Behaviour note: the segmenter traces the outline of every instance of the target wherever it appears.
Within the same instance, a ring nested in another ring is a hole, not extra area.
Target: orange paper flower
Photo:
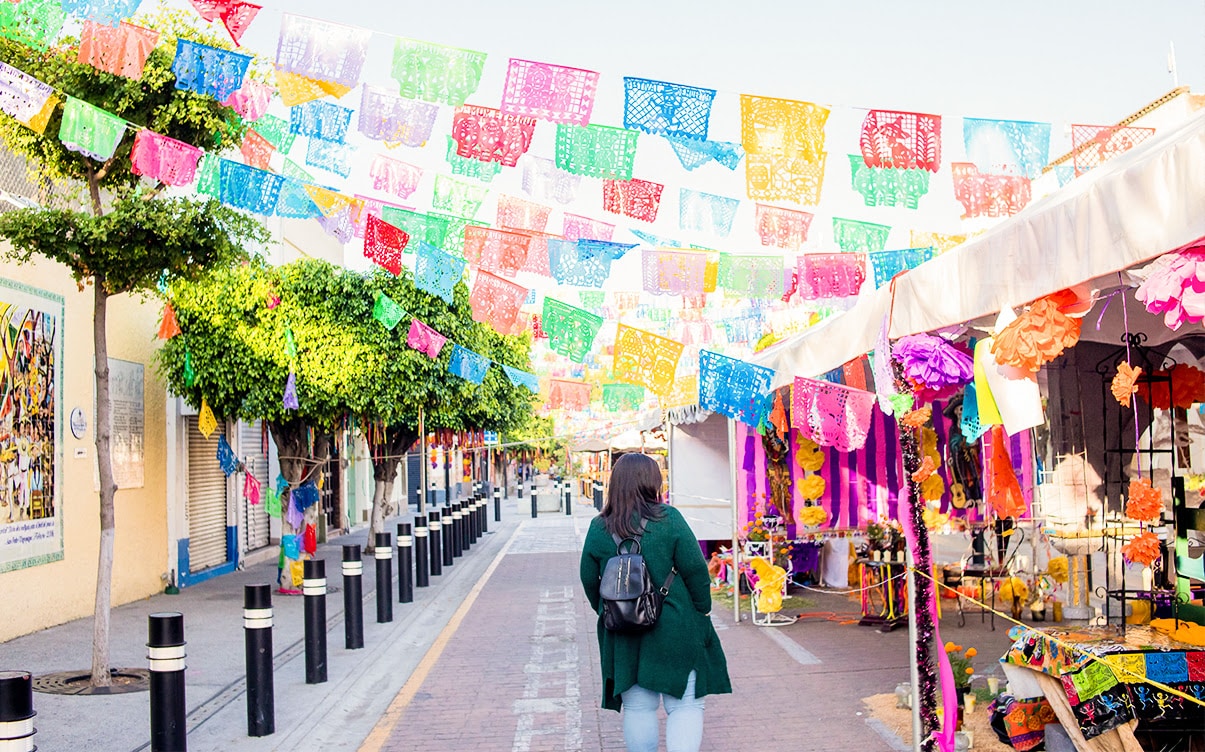
[[[917,483],[924,483],[933,473],[936,469],[936,465],[932,457],[925,456],[921,464],[920,468],[911,475],[912,480]]]
[[[1013,366],[1036,373],[1042,365],[1058,357],[1067,348],[1075,345],[1080,339],[1081,320],[1070,317],[1060,311],[1056,302],[1048,298],[1042,298],[1032,304],[1030,308],[999,332],[994,339],[991,349],[998,364]]]
[[[1170,386],[1172,406],[1186,409],[1199,402],[1205,402],[1205,372],[1195,367],[1179,362],[1170,369],[1171,384]]]
[[[1131,406],[1132,396],[1138,391],[1137,382],[1142,373],[1141,367],[1133,367],[1125,362],[1118,364],[1118,370],[1111,383],[1111,390],[1113,395],[1122,406],[1127,407]]]
[[[906,426],[912,428],[918,428],[928,423],[931,417],[932,409],[930,405],[910,411],[900,421]]]
[[[1148,530],[1136,536],[1128,543],[1122,546],[1121,552],[1127,561],[1145,566],[1149,566],[1161,557],[1159,541],[1156,535]]]
[[[1129,487],[1129,496],[1126,506],[1126,515],[1133,519],[1144,522],[1154,521],[1160,517],[1164,509],[1161,490],[1153,488],[1147,478],[1131,480]]]

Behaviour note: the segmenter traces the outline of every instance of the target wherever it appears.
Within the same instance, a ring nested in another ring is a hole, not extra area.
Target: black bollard
[[[462,553],[467,553],[471,546],[473,539],[471,532],[472,524],[471,525],[470,504],[468,500],[464,500],[459,502],[461,509],[461,544]]]
[[[415,581],[416,587],[429,587],[429,566],[428,553],[430,540],[427,516],[420,515],[415,517],[414,522],[415,548]]]
[[[530,487],[530,499],[531,503],[530,508],[530,515],[534,520],[538,515],[538,508],[535,482],[532,480]]]
[[[325,561],[321,559],[308,559],[303,562],[303,579],[305,663],[305,684],[319,684],[327,681],[327,650],[326,633],[327,627]]]
[[[412,564],[413,542],[410,523],[399,523],[397,527],[398,573],[398,581],[399,603],[412,603],[414,598],[413,585],[413,568]]]
[[[596,480],[593,487],[594,505],[597,511],[601,511],[604,504],[604,484],[600,481]]]
[[[452,513],[452,507],[448,505],[443,508],[442,551],[443,565],[450,567],[454,564],[454,521]]]
[[[357,544],[350,544],[342,546],[342,564],[345,635],[345,649],[359,649],[364,647],[362,581],[363,567],[361,546]]]
[[[187,752],[187,740],[185,685],[185,648],[183,615],[177,612],[151,613],[148,618],[148,665],[150,672],[150,698],[151,752]]]
[[[494,522],[501,522],[501,512],[502,492],[502,488],[496,488],[493,490],[494,512]]]
[[[480,533],[483,536],[489,533],[489,493],[483,490],[479,503],[480,507]]]
[[[441,576],[443,566],[451,566],[452,562],[450,543],[451,520],[446,507],[440,510],[431,509],[430,514],[430,530],[431,534],[430,551],[430,568],[432,576]]]
[[[271,586],[265,583],[244,585],[244,617],[248,736],[261,737],[273,734],[275,730],[274,715],[273,640],[273,613],[271,601]]]
[[[563,490],[564,498],[564,504],[565,514],[568,516],[573,514],[572,503],[572,482],[567,481],[564,486]]]
[[[393,621],[392,597],[392,550],[391,537],[389,533],[376,533],[375,537],[376,583],[377,623],[387,623]]]
[[[482,532],[482,514],[483,502],[480,494],[475,494],[472,503],[472,514],[471,518],[472,522],[472,533],[471,537],[474,544],[480,539]]]
[[[460,512],[458,502],[451,505],[452,529],[452,553],[454,558],[458,558],[463,555],[461,534],[463,519]]]
[[[521,500],[523,497],[523,490],[525,483],[520,475],[516,480],[517,494],[517,498]]]
[[[33,752],[37,749],[32,740],[36,730],[33,725],[33,720],[36,713],[33,708],[32,674],[24,671],[0,671],[0,750],[17,750]]]

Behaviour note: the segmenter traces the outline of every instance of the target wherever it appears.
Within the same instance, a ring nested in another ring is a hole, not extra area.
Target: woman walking
[[[607,561],[617,554],[617,540],[637,540],[652,582],[660,588],[673,569],[677,570],[656,625],[638,635],[605,630],[601,615],[597,626],[603,683],[602,707],[623,712],[624,737],[628,752],[657,752],[659,737],[657,709],[663,701],[667,715],[666,736],[667,752],[697,752],[702,742],[704,695],[731,693],[724,653],[709,617],[711,607],[710,578],[705,559],[689,526],[675,508],[661,503],[662,476],[656,461],[642,454],[623,455],[613,467],[606,505],[589,527],[579,571],[588,600],[595,612],[601,613],[600,578]]]

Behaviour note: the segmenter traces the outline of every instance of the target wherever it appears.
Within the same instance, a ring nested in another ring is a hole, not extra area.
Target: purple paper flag
[[[408,334],[407,343],[410,347],[426,354],[433,359],[438,357],[446,341],[446,337],[417,319],[413,319]]]
[[[283,407],[288,410],[299,410],[299,404],[296,392],[295,375],[292,371],[289,374],[283,396]]]

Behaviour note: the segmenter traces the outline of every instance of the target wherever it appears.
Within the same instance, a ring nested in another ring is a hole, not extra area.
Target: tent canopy
[[[852,309],[755,355],[752,362],[775,369],[774,389],[790,383],[795,375],[816,377],[872,350],[885,318],[889,317],[891,339],[968,322],[1141,263],[1205,237],[1205,112],[1096,168],[1005,221],[896,279],[895,284],[864,295]]]

